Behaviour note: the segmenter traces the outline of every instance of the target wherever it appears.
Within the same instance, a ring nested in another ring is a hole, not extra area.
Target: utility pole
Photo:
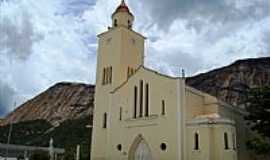
[[[76,152],[76,160],[80,160],[80,145],[77,145]]]
[[[54,144],[53,138],[51,138],[49,144],[49,150],[50,160],[54,160],[54,149],[53,142]]]
[[[13,123],[11,120],[8,134],[7,146],[8,145],[6,149],[6,158],[5,159],[7,160],[9,153],[9,146],[11,138],[13,127]],[[13,108],[17,107],[16,106],[16,103],[15,101]]]

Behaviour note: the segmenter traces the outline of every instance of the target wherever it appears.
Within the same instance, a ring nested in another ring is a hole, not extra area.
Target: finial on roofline
[[[122,0],[121,5],[126,5],[125,2],[125,0]]]

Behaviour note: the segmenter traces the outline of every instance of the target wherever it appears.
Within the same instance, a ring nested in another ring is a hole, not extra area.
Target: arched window
[[[224,146],[226,150],[229,149],[228,135],[225,131],[224,136]]]
[[[103,118],[103,128],[107,128],[107,113],[104,113]]]
[[[114,19],[114,27],[117,27],[118,25],[118,23],[117,19]]]
[[[194,135],[194,150],[199,150],[199,135],[200,134],[196,133]]]
[[[161,111],[161,115],[165,115],[166,114],[165,101],[166,100],[162,100],[162,102],[161,106],[162,104],[161,108],[162,106]]]

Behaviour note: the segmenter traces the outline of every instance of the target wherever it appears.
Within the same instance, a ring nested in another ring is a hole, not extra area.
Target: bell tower
[[[98,45],[98,50],[96,82],[97,87],[105,88],[110,90],[113,89],[125,81],[139,66],[143,65],[144,61],[144,45],[145,37],[138,33],[133,30],[134,17],[129,8],[126,4],[124,0],[121,3],[112,14],[112,26],[108,27],[108,31],[105,32],[98,35],[99,40]],[[111,86],[109,87],[103,87],[105,86]]]
[[[97,65],[96,72],[95,104],[93,127],[92,142],[91,156],[93,160],[106,158],[106,148],[109,144],[108,134],[110,134],[110,117],[113,116],[109,108],[110,104],[110,92],[125,82],[135,71],[137,69],[144,64],[144,47],[145,37],[138,33],[133,30],[134,19],[135,19],[129,8],[124,0],[121,3],[112,14],[112,26],[107,28],[108,30],[98,35]]]
[[[132,29],[133,25],[134,17],[133,15],[130,11],[124,0],[122,0],[121,4],[117,7],[116,11],[112,14],[112,20],[113,24],[112,25],[113,27],[117,27],[120,26],[125,27],[129,29]]]

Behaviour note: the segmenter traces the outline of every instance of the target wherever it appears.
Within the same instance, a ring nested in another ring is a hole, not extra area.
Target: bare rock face
[[[42,119],[46,120],[52,124],[52,125],[56,126],[60,123],[68,119],[76,119],[83,116],[91,115],[93,111],[94,95],[95,86],[91,85],[72,83],[58,83],[44,92],[19,107],[8,115],[7,116],[4,121],[4,124],[7,124],[11,122],[15,123],[17,122],[33,120]]]
[[[187,78],[187,84],[195,88],[212,95],[218,97],[218,99],[222,100],[232,105],[238,106],[243,104],[245,97],[247,89],[255,87],[266,86],[270,86],[270,57],[266,58],[262,58],[241,60],[237,61],[231,65],[202,74],[193,77]]]

